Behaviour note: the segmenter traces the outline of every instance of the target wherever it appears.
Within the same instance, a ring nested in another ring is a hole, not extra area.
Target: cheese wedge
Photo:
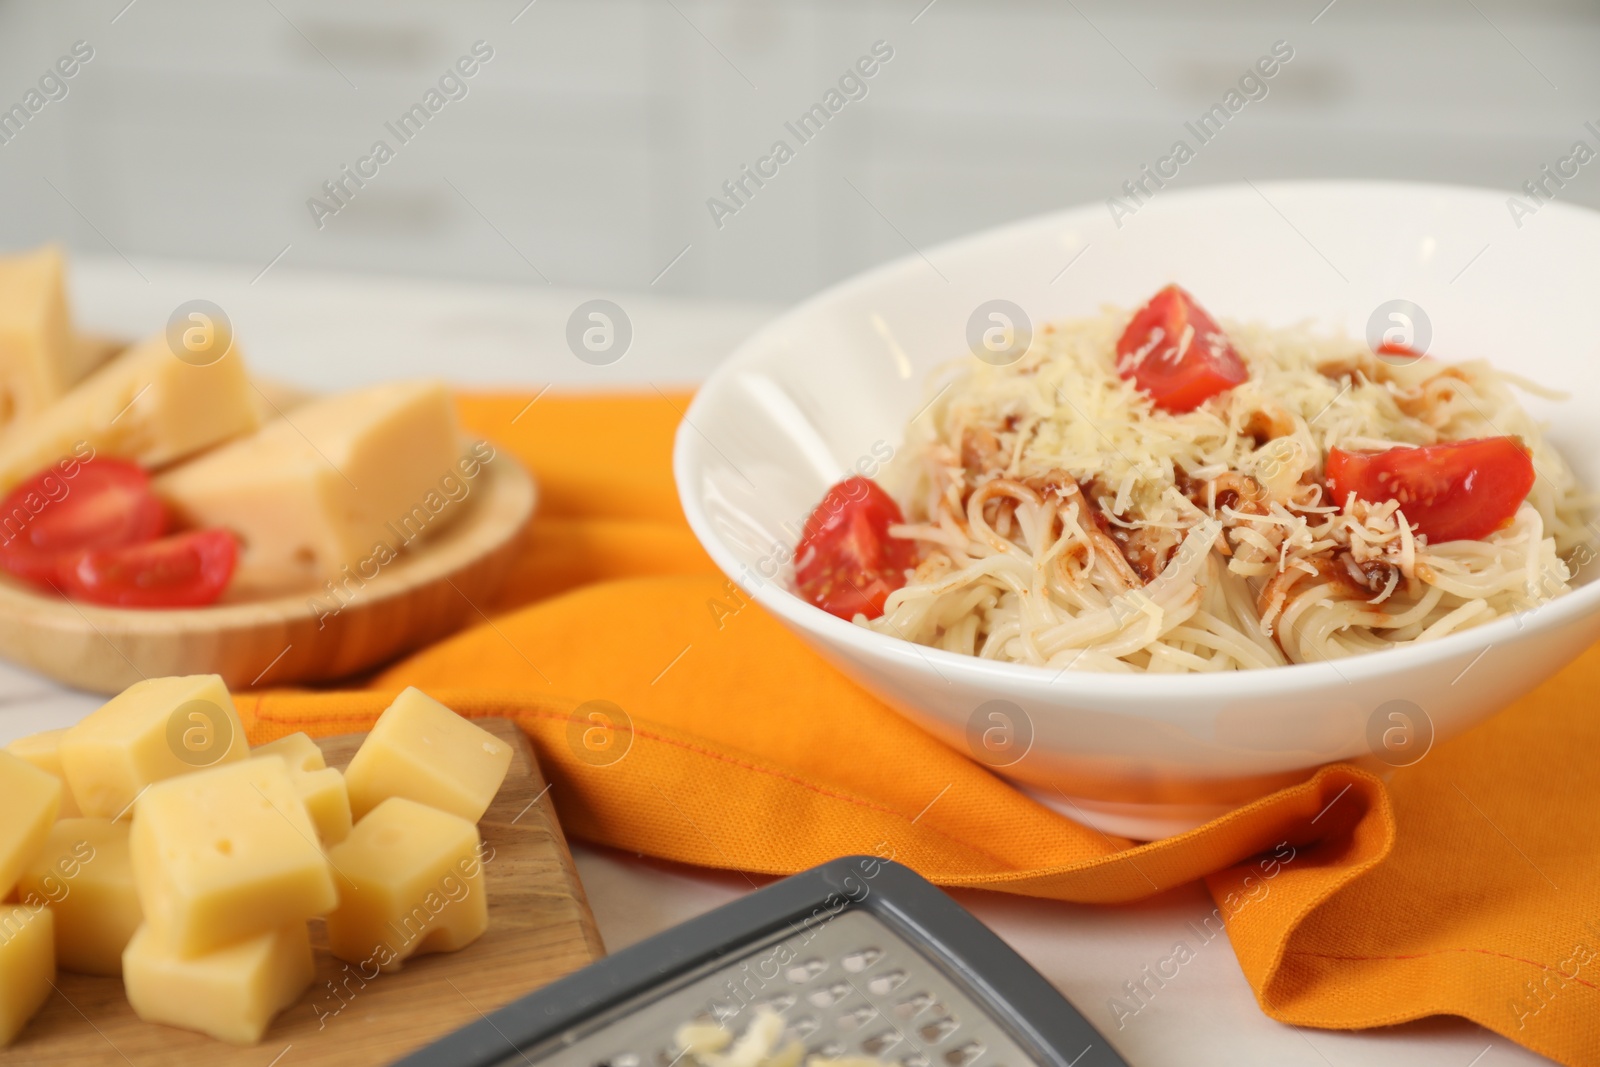
[[[9,752],[0,752],[0,900],[5,899],[43,846],[56,819],[63,789],[59,779]]]
[[[60,740],[67,731],[63,728],[44,731],[18,739],[7,746],[6,750],[62,780],[64,787],[57,819],[78,817],[82,814],[66,782],[59,755]]]
[[[412,686],[401,692],[379,717],[345,772],[352,810],[358,821],[389,797],[404,797],[457,815],[475,824],[482,817],[506,776],[512,757],[511,746]]]
[[[103,356],[95,348],[81,346],[74,337],[65,290],[63,253],[59,247],[51,245],[23,254],[0,257],[0,426],[30,418],[67,393]]]
[[[130,814],[130,806],[141,791],[152,783],[219,764],[244,760],[249,753],[244,728],[223,680],[217,674],[152,678],[135,684],[67,730],[59,744],[62,770],[84,815],[114,819]]]
[[[12,1042],[49,997],[56,974],[53,950],[53,919],[50,908],[0,905],[0,1048]]]
[[[330,846],[344,840],[352,826],[352,815],[344,776],[336,769],[326,767],[322,751],[309,736],[303,732],[289,735],[251,750],[251,758],[278,756],[284,759],[295,787],[306,807],[323,845]]]
[[[298,922],[198,957],[185,957],[173,951],[148,927],[141,928],[129,944],[122,960],[126,995],[136,1014],[143,1020],[197,1031],[231,1043],[250,1046],[260,1041],[274,1016],[295,1002],[314,979],[314,963],[307,926]]]
[[[152,785],[136,802],[130,840],[132,864],[145,923],[168,951],[186,957],[202,955],[268,930],[324,915],[338,903],[334,882],[305,806],[296,792],[283,759],[271,756],[225,765]]]
[[[257,594],[312,586],[350,574],[359,584],[371,580],[407,545],[440,530],[462,510],[470,484],[462,477],[463,450],[453,405],[445,388],[437,382],[400,382],[310,401],[247,437],[165,473],[153,483],[156,490],[190,526],[225,526],[241,537],[241,555],[232,588]]]
[[[131,460],[153,470],[256,428],[259,424],[254,392],[236,347],[210,364],[196,365],[175,356],[164,332],[123,352],[27,421],[11,427],[0,440],[0,491],[8,490],[22,480],[71,456],[83,461],[99,454]]]
[[[50,906],[54,916],[55,959],[58,969],[93,975],[119,976],[123,952],[142,920],[131,867],[128,823],[104,819],[78,818],[56,821],[40,853],[23,874],[16,893],[23,903]]]
[[[329,856],[339,882],[340,905],[326,917],[330,951],[341,960],[390,972],[398,970],[405,959],[421,953],[455,951],[476,940],[489,926],[477,827],[463,818],[402,798],[390,798],[364,817],[344,842],[330,849]]]

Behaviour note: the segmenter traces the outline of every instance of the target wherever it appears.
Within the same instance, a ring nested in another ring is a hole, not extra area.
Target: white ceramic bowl
[[[1549,203],[1516,225],[1503,192],[1399,183],[1297,182],[1162,191],[1117,226],[1103,203],[1043,216],[909,256],[834,287],[788,312],[740,346],[699,391],[677,436],[674,473],[689,522],[714,561],[742,588],[847,675],[946,742],[980,757],[1070,814],[1113,832],[1149,839],[1185,829],[1337,760],[1378,756],[1391,765],[1414,761],[1435,741],[1463,731],[1537,685],[1600,637],[1600,582],[1524,614],[1421,645],[1321,664],[1203,675],[1131,675],[1054,670],[980,660],[892,639],[832,617],[790,593],[788,560],[802,522],[830,484],[901,441],[904,424],[925,404],[929,370],[967,350],[967,320],[979,304],[998,297],[1020,304],[1034,323],[1092,312],[1106,302],[1132,307],[1172,280],[1185,285],[1216,315],[1286,324],[1309,318],[1361,337],[1374,310],[1393,298],[1414,301],[1432,321],[1432,352],[1448,359],[1480,357],[1573,394],[1563,403],[1526,399],[1587,486],[1600,486],[1600,380],[1594,294],[1600,287],[1600,213]]]

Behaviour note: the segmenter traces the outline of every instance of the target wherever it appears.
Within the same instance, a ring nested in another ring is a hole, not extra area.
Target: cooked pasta
[[[1398,359],[1375,354],[1359,341],[1298,328],[1229,323],[1225,332],[1249,377],[1186,412],[1157,410],[1116,355],[1130,314],[1110,309],[1096,317],[1044,327],[1021,360],[1003,367],[968,358],[946,371],[935,401],[909,428],[906,443],[881,479],[904,508],[907,521],[888,530],[921,546],[920,561],[903,586],[888,594],[881,617],[855,619],[874,630],[953,652],[1055,668],[1161,672],[1214,671],[1328,660],[1446,636],[1568,593],[1569,555],[1585,541],[1586,499],[1571,470],[1512,392],[1543,390],[1485,363]],[[1479,539],[1430,542],[1396,500],[1334,499],[1324,477],[1330,448],[1363,452],[1508,436],[1519,440],[1538,476],[1507,524]]]

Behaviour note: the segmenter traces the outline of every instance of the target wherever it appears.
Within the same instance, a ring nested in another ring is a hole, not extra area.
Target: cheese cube
[[[337,893],[314,827],[281,757],[267,756],[157,783],[143,794],[135,806],[130,842],[133,870],[146,925],[174,952],[185,957],[200,955],[261,932],[327,913],[337,902]]]
[[[48,998],[56,975],[53,951],[53,923],[50,908],[0,905],[0,1048],[11,1043]]]
[[[314,741],[304,733],[296,733],[255,748],[251,752],[252,758],[276,755],[284,758],[297,791],[305,805],[324,846],[335,844],[347,836],[353,824],[345,777],[336,769],[326,767],[323,754]]]
[[[65,780],[60,761],[59,750],[60,740],[67,730],[63,728],[39,732],[19,739],[7,746],[6,750],[63,781],[63,792],[58,818],[78,817],[82,814]]]
[[[148,926],[139,928],[123,955],[123,972],[126,996],[135,1013],[144,1021],[194,1030],[234,1044],[253,1045],[260,1041],[274,1016],[294,1003],[313,981],[314,964],[308,931],[304,923],[295,923],[191,959],[174,952]]]
[[[217,764],[241,761],[249,755],[245,730],[226,687],[217,674],[152,678],[134,684],[66,731],[59,744],[63,771],[81,810],[90,817],[115,818],[125,816],[138,793],[150,784]]]
[[[0,257],[0,426],[30,418],[63,395],[93,367],[98,354],[78,346],[73,334],[64,282],[64,258],[58,246],[46,246],[28,253]]]
[[[303,732],[298,732],[250,749],[251,758],[276,755],[282,758],[290,771],[312,771],[326,768],[325,757],[321,749],[309,735]]]
[[[370,580],[407,545],[442,528],[463,509],[467,485],[458,466],[465,461],[453,403],[444,386],[435,382],[398,382],[310,401],[258,432],[172,470],[154,481],[154,488],[188,525],[230,527],[243,542],[234,587],[256,591],[307,587],[341,576],[345,567],[361,581]]]
[[[121,353],[30,419],[11,428],[0,440],[0,490],[8,490],[22,480],[70,455],[86,458],[79,449],[88,447],[96,454],[131,460],[151,469],[162,466],[256,428],[259,424],[252,388],[236,348],[214,362],[199,366],[176,357],[164,332]]]
[[[507,774],[512,755],[510,746],[414,687],[404,690],[381,715],[347,768],[346,776],[353,816],[359,820],[388,797],[405,797],[453,813],[475,823],[482,817]]]
[[[396,971],[404,960],[416,954],[455,951],[471,943],[488,928],[488,914],[477,827],[461,817],[396,796],[383,802],[356,825],[348,838],[328,853],[340,887],[340,906],[326,917],[330,952],[344,961]]]
[[[54,914],[55,958],[59,969],[86,974],[112,976],[120,974],[122,952],[140,924],[141,914],[130,863],[128,822],[92,818],[57,820],[37,858],[24,872],[18,886],[18,897],[25,903],[50,906]]]
[[[0,752],[0,901],[7,897],[25,869],[44,845],[58,812],[63,788],[60,780],[9,752]]]

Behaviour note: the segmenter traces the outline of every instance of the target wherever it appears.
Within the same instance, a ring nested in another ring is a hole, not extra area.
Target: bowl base
[[[1056,790],[1046,791],[1031,785],[1013,781],[1014,785],[1042,804],[1074,821],[1106,834],[1142,841],[1153,841],[1186,832],[1223,815],[1243,804],[1208,804],[1204,803],[1170,804],[1121,803],[1069,796]]]

